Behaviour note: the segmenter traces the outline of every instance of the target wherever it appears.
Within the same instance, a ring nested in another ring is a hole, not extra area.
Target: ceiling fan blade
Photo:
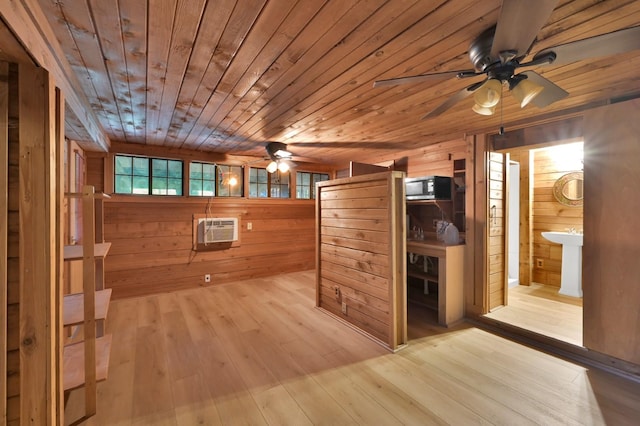
[[[527,79],[543,87],[543,90],[530,102],[538,108],[543,108],[551,104],[568,96],[570,94],[549,80],[533,71],[527,71],[520,73],[527,76]]]
[[[491,50],[491,58],[500,58],[500,52],[509,51],[516,51],[515,57],[523,56],[528,52],[539,31],[548,20],[558,1],[559,0],[539,0],[535,1],[527,0],[503,0],[503,2]]]
[[[562,65],[586,59],[607,56],[631,51],[640,49],[640,26],[636,26],[617,31],[564,44],[546,49],[536,54],[533,60],[551,52],[555,53],[556,59],[551,63],[554,65]]]
[[[456,104],[470,95],[487,80],[482,80],[484,81],[477,82],[469,86],[458,92],[451,97],[446,101],[436,108],[427,114],[422,117],[422,120],[435,117],[441,114]]]
[[[464,78],[466,77],[478,75],[474,70],[460,70],[456,71],[451,71],[439,73],[424,74],[420,75],[388,79],[384,80],[378,80],[374,82],[373,87],[375,88],[379,87],[396,85],[410,83],[416,83],[429,80],[441,80],[452,77]]]

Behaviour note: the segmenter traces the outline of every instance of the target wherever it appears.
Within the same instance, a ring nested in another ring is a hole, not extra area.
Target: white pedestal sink
[[[562,232],[553,232],[542,232],[542,236],[546,239],[555,243],[562,244],[561,284],[560,294],[576,297],[582,297],[582,290],[581,286],[582,276],[582,255],[583,235],[581,234]]]

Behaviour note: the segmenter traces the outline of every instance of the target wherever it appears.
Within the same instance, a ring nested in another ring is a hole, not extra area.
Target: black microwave
[[[406,200],[451,200],[452,181],[451,177],[435,176],[428,176],[426,177],[406,178],[405,180]]]

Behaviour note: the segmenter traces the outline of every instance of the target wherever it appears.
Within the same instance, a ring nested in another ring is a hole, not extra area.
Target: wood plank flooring
[[[395,355],[315,308],[315,271],[309,271],[146,297],[113,301],[106,329],[114,336],[108,380],[98,385],[98,412],[86,425],[304,425],[317,424],[338,425],[513,424],[576,425],[631,424],[640,418],[640,385],[597,370],[591,370],[514,343],[466,324],[448,329],[437,326],[435,312],[409,305],[410,345]],[[66,424],[70,424],[82,415],[82,389],[71,391],[66,410]]]
[[[486,315],[486,317],[493,319],[579,346],[583,345],[583,322],[582,299],[558,294],[558,287],[534,283],[529,286],[517,286],[508,290],[508,306],[500,308]]]

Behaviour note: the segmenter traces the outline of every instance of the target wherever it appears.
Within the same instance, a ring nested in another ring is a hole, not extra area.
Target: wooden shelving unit
[[[104,335],[104,321],[107,316],[112,289],[104,289],[104,259],[112,244],[104,242],[103,225],[103,201],[110,197],[105,194],[96,194],[93,186],[85,186],[82,193],[65,194],[69,197],[82,199],[82,221],[83,245],[64,246],[63,256],[65,261],[82,261],[82,272],[83,292],[65,295],[63,301],[63,323],[65,327],[82,327],[83,341],[67,345],[63,348],[63,391],[84,387],[85,391],[85,418],[95,414],[97,403],[97,382],[107,378],[111,344],[111,335]]]

